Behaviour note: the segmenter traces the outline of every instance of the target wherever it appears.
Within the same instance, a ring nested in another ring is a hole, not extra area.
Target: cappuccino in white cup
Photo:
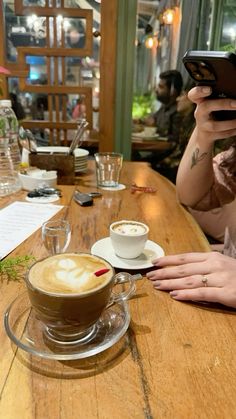
[[[117,256],[127,259],[132,259],[136,258],[141,255],[145,247],[148,238],[149,228],[146,224],[136,221],[123,220],[112,223],[110,226],[110,237],[112,245]]]

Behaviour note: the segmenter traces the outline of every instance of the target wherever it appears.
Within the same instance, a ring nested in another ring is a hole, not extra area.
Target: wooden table
[[[173,143],[164,139],[146,140],[148,139],[137,138],[133,137],[132,140],[131,145],[132,151],[137,151],[135,150],[144,151],[164,151],[169,150],[173,148]],[[88,139],[83,141],[82,146],[82,147],[91,148],[98,148],[100,142],[96,139]]]
[[[132,141],[132,151],[138,150],[141,151],[165,151],[170,150],[172,149],[174,145],[172,142],[165,140],[158,139],[154,140],[139,139],[133,138]]]
[[[126,335],[115,345],[103,353],[84,360],[58,362],[31,356],[14,346],[8,338],[1,322],[0,331],[1,344],[0,349],[0,418],[5,419],[38,419],[107,418],[120,419],[141,418],[145,419],[168,418],[214,418],[236,418],[235,376],[236,370],[235,345],[236,341],[235,312],[228,310],[174,301],[167,293],[154,290],[150,282],[145,279],[137,282],[137,295],[129,303],[132,319]],[[191,216],[176,202],[174,185],[149,168],[146,163],[124,163],[121,181],[128,186],[124,191],[102,191],[102,198],[97,198],[92,207],[79,207],[71,198],[75,186],[62,186],[63,195],[59,203],[68,206],[63,211],[68,210],[68,217],[74,230],[69,251],[89,251],[95,241],[108,235],[108,226],[112,221],[126,218],[143,221],[150,226],[150,239],[160,244],[167,254],[192,251],[208,251],[208,243]],[[0,283],[0,302],[1,318],[11,301],[25,289],[23,281],[18,282]],[[10,256],[30,253],[39,258],[47,255],[38,231],[18,247]],[[90,162],[89,172],[79,178],[79,190],[90,191],[97,187],[92,167],[95,162]],[[157,187],[156,194],[137,192],[132,195],[129,186],[134,181],[139,185]],[[1,200],[1,207],[12,201],[24,199],[25,191]]]

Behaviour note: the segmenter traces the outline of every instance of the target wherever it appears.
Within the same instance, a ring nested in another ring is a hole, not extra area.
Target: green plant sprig
[[[35,259],[33,256],[29,255],[24,255],[26,256],[20,256],[13,258],[11,258],[0,261],[0,277],[1,283],[3,280],[7,280],[7,282],[12,281],[18,281],[23,278],[22,277],[25,271],[29,266]]]

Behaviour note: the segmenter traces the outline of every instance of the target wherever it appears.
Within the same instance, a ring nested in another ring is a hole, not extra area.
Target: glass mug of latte
[[[116,255],[119,257],[127,259],[133,259],[139,257],[143,252],[148,238],[149,228],[146,224],[136,221],[122,220],[112,223],[110,226],[110,239]]]
[[[97,327],[96,325],[104,309],[116,302],[130,298],[135,293],[135,282],[131,275],[127,273],[121,273],[116,275],[112,266],[106,261],[100,257],[85,253],[65,253],[53,255],[38,261],[31,266],[26,274],[25,280],[30,301],[32,306],[36,313],[38,319],[42,322],[44,336],[49,343],[60,344],[83,344],[89,342],[96,334]],[[121,285],[121,291],[115,291]]]

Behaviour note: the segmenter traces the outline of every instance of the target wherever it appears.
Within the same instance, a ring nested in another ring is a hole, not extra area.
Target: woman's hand
[[[232,120],[222,121],[218,121],[213,118],[212,112],[226,110],[236,110],[236,100],[231,99],[227,98],[221,99],[206,99],[211,93],[211,88],[206,86],[197,86],[190,90],[188,94],[189,99],[197,105],[195,112],[196,125],[196,129],[201,137],[205,138],[205,141],[211,143],[216,140],[230,137],[236,135],[236,119]]]
[[[183,300],[202,301],[215,302],[236,308],[236,259],[223,255],[217,252],[211,252],[207,253],[189,253],[163,257],[153,261],[154,266],[159,269],[147,273],[147,278],[152,281],[154,288],[170,292],[171,297],[177,300]]]

